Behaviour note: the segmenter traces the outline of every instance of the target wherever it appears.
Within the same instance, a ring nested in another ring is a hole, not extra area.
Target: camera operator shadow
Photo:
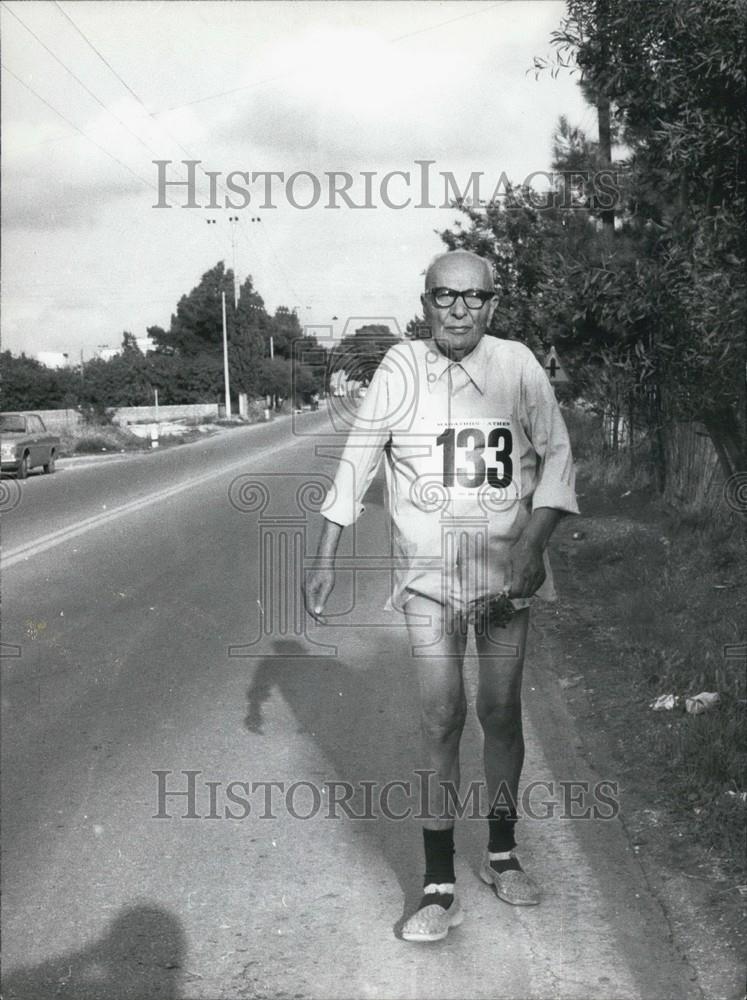
[[[186,938],[180,922],[168,911],[155,905],[141,904],[123,910],[115,917],[107,933],[87,947],[76,951],[69,951],[36,966],[22,967],[3,975],[2,996],[8,1000],[63,1000],[67,997],[81,1000],[178,1000],[183,994],[180,979],[186,956]]]
[[[421,866],[419,825],[417,821],[419,780],[413,769],[409,755],[418,736],[417,684],[414,672],[405,670],[402,661],[407,654],[406,638],[399,632],[385,636],[377,633],[378,656],[369,669],[334,658],[298,658],[304,647],[294,640],[276,640],[273,654],[257,664],[247,695],[248,707],[244,725],[250,733],[271,738],[274,734],[265,733],[265,707],[277,692],[285,701],[297,721],[299,731],[312,739],[330,767],[328,779],[348,783],[356,790],[348,805],[353,817],[347,817],[341,808],[337,814],[342,822],[352,825],[351,833],[362,835],[368,851],[381,854],[397,879],[404,895],[402,916],[395,925],[395,932],[419,899],[422,887],[417,876]],[[381,790],[389,782],[397,780],[411,783],[412,794],[394,790],[388,803],[392,814],[404,813],[410,808],[410,817],[399,820],[388,817]],[[362,782],[371,782],[378,796],[365,803]]]

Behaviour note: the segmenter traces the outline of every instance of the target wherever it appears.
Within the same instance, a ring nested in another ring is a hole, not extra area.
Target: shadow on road
[[[339,659],[301,657],[307,650],[296,640],[274,640],[275,655],[259,662],[247,693],[248,707],[244,725],[251,733],[263,735],[263,708],[277,690],[294,713],[300,731],[312,738],[331,766],[326,778],[351,783],[357,791],[349,806],[356,815],[366,814],[361,781],[375,782],[374,805],[375,818],[355,819],[341,817],[340,821],[351,824],[353,833],[363,837],[368,850],[383,855],[383,863],[393,871],[404,894],[403,913],[393,929],[398,936],[405,917],[417,906],[422,890],[422,848],[421,823],[413,818],[393,819],[381,814],[378,793],[388,781],[410,782],[414,791],[419,785],[415,774],[418,733],[417,684],[414,672],[406,668],[407,639],[400,637],[401,651],[383,638],[371,667],[353,667]],[[389,801],[394,812],[404,812],[410,804],[414,813],[418,808],[415,794],[410,799],[394,790]],[[380,872],[371,870],[372,883],[381,884]]]
[[[113,921],[107,934],[85,949],[66,953],[34,967],[21,967],[2,978],[2,1000],[63,1000],[68,997],[77,1000],[177,1000],[181,995],[180,977],[186,950],[186,939],[180,923],[170,912],[156,906],[139,905],[123,910]]]

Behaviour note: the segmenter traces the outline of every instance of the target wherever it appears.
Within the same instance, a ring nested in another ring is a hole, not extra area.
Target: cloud
[[[76,19],[152,112],[128,95],[72,29],[58,39],[66,62],[127,126],[102,109],[40,49],[36,55],[18,28],[13,69],[70,121],[68,125],[19,85],[4,93],[4,225],[8,231],[4,257],[4,332],[16,347],[72,349],[120,340],[123,328],[141,334],[151,323],[167,324],[176,302],[218,258],[232,263],[234,235],[237,271],[251,274],[268,305],[297,305],[305,320],[322,324],[367,312],[407,318],[417,311],[422,268],[441,245],[434,232],[452,224],[455,212],[446,209],[393,211],[383,207],[374,181],[376,212],[328,210],[296,211],[280,193],[277,211],[262,211],[262,227],[248,224],[262,197],[262,184],[252,185],[252,202],[236,232],[222,212],[208,228],[202,211],[154,211],[155,159],[172,160],[174,176],[183,176],[180,160],[193,157],[224,176],[231,171],[347,171],[357,176],[353,199],[360,202],[360,171],[413,170],[412,194],[416,194],[415,159],[436,160],[433,172],[452,170],[463,188],[471,171],[485,171],[487,184],[503,170],[512,179],[548,165],[552,127],[561,111],[579,121],[579,92],[569,77],[536,81],[525,73],[535,52],[542,53],[564,7],[535,1],[502,5],[338,3],[80,5]],[[52,5],[28,5],[27,15],[44,39],[55,39],[61,17]],[[106,156],[73,130],[73,122],[110,153]],[[404,196],[404,185],[396,180],[389,190],[395,201]],[[199,202],[207,202],[207,180],[199,174]],[[442,202],[443,183],[435,181],[432,201]],[[110,157],[117,157],[146,182],[142,183]]]
[[[230,96],[211,122],[211,161],[221,154],[233,163],[228,169],[349,169],[365,165],[371,169],[427,158],[473,163],[473,170],[533,170],[547,167],[549,137],[557,114],[558,90],[566,89],[570,114],[581,105],[573,80],[537,80],[526,72],[531,60],[530,47],[518,45],[507,57],[504,38],[499,37],[470,58],[442,42],[437,48],[420,38],[405,51],[367,30],[320,28],[274,48],[264,63],[253,71],[253,80],[267,80]]]
[[[113,200],[143,192],[143,187],[133,179],[131,183],[125,179],[120,182],[104,181],[79,184],[59,181],[51,174],[36,176],[12,174],[6,171],[3,187],[3,228],[9,230],[23,230],[46,231],[61,229],[91,228],[101,221],[101,216],[107,212]]]
[[[10,229],[50,230],[77,227],[88,228],[118,200],[137,194],[152,200],[147,188],[156,183],[156,172],[152,159],[181,154],[176,143],[153,122],[133,100],[123,100],[110,105],[111,114],[103,111],[81,127],[82,134],[69,131],[67,137],[59,137],[59,123],[45,128],[31,127],[20,119],[4,126],[3,202],[3,227]],[[190,136],[202,136],[201,127],[188,115],[181,115],[182,128],[191,125]]]

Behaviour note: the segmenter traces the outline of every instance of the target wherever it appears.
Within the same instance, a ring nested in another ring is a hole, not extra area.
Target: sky
[[[149,325],[167,326],[177,303],[219,259],[253,282],[268,309],[295,308],[303,325],[321,338],[344,335],[367,322],[387,322],[396,334],[418,312],[423,270],[444,247],[436,231],[452,227],[460,212],[448,205],[455,191],[466,193],[471,174],[479,174],[479,197],[490,200],[503,177],[516,182],[550,167],[552,132],[561,113],[596,137],[595,111],[584,104],[574,76],[532,72],[533,56],[545,56],[566,6],[554,0],[374,2],[150,2],[3,0],[0,15],[2,35],[2,347],[17,352],[58,351],[87,358],[102,346],[117,347],[125,330],[143,338]],[[197,160],[190,189],[188,175],[184,160]]]

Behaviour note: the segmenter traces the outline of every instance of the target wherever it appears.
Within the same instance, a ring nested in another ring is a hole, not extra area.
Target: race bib
[[[512,503],[519,497],[518,479],[520,475],[519,456],[515,451],[511,420],[478,417],[436,422],[432,454],[432,475],[438,475],[440,484],[447,490],[451,499],[481,499],[492,505]]]

